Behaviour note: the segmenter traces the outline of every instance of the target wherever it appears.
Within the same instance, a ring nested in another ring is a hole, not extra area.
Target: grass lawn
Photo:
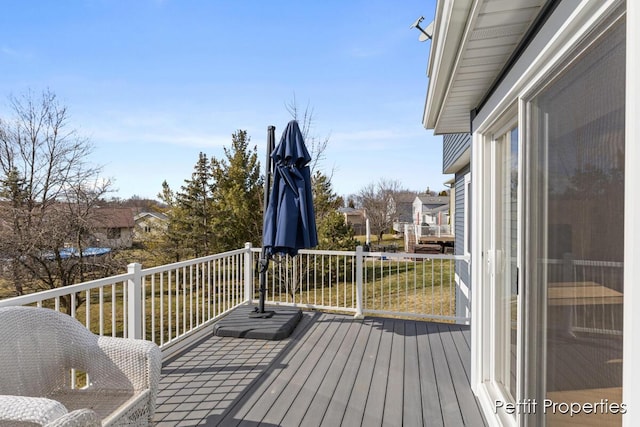
[[[364,310],[392,311],[413,314],[432,314],[438,316],[455,316],[455,299],[454,262],[450,260],[423,260],[416,261],[409,259],[383,260],[371,258],[365,261],[363,276],[363,300]],[[323,306],[339,307],[352,309],[356,308],[354,280],[355,276],[351,258],[337,256],[331,272],[324,272],[316,265],[312,274],[294,279],[290,267],[288,272],[279,271],[271,274],[271,280],[268,286],[268,300]],[[290,291],[292,282],[296,291],[295,300]],[[281,276],[282,280],[274,279]]]

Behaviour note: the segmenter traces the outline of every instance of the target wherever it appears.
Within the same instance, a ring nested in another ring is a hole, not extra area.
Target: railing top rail
[[[469,261],[471,257],[463,255],[441,254],[425,254],[401,252],[364,252],[361,254],[365,257],[379,257],[395,258],[430,259],[437,259],[461,261]],[[304,249],[298,252],[299,254],[320,255],[351,256],[355,256],[356,252],[352,251],[324,250]],[[250,248],[252,252],[261,252],[261,248],[259,247]]]
[[[78,292],[110,285],[126,281],[135,277],[131,272],[94,280],[77,284],[20,296],[0,300],[0,307],[17,306],[30,304],[67,295]]]
[[[397,258],[416,259],[437,259],[446,260],[467,261],[471,260],[469,256],[462,255],[442,254],[428,254],[418,253],[396,252],[363,252],[363,257],[383,257],[397,259]]]
[[[247,250],[243,248],[203,257],[202,257],[159,266],[147,268],[141,270],[142,275],[149,275],[166,271],[173,270],[189,266],[219,259],[244,253]]]
[[[356,252],[354,251],[349,251],[327,250],[304,249],[298,250],[298,254],[321,255],[332,255],[351,256],[355,256]],[[253,252],[261,252],[262,248],[259,247],[255,248],[255,247],[250,250]]]

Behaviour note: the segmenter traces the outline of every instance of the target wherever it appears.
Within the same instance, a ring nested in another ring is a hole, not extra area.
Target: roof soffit
[[[476,0],[469,8],[462,37],[457,44],[434,39],[434,45],[441,44],[431,48],[435,55],[439,49],[454,49],[456,55],[452,63],[446,65],[445,56],[435,57],[432,66],[424,117],[425,127],[434,129],[434,134],[469,132],[470,112],[479,102],[493,84],[539,12],[545,0]],[[441,25],[441,27],[460,26],[459,21]],[[440,19],[445,19],[446,15],[436,15]],[[451,68],[446,73],[447,66]],[[455,2],[450,0],[443,3]]]

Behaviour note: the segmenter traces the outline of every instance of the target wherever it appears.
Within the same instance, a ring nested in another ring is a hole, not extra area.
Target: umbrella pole
[[[266,284],[266,272],[268,268],[270,257],[263,242],[261,254],[259,262],[259,304],[256,313],[259,317],[271,317],[275,312],[265,312]],[[275,126],[271,125],[268,127],[266,161],[266,166],[263,205],[263,216],[266,214],[269,201],[272,171],[272,162],[271,153],[273,152],[275,145]]]

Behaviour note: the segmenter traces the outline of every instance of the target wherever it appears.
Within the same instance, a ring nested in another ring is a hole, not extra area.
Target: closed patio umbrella
[[[310,169],[308,164],[312,159],[306,147],[298,123],[294,120],[288,123],[283,133],[280,141],[267,158],[267,174],[271,169],[269,162],[273,164],[273,184],[269,195],[265,199],[265,203],[263,231],[263,248],[260,266],[260,298],[258,313],[264,313],[264,302],[266,290],[265,275],[270,257],[275,254],[287,254],[294,257],[300,249],[316,247],[318,243],[311,187]],[[270,134],[274,131],[274,127],[269,127]],[[266,187],[269,187],[269,177],[267,177]],[[268,141],[268,150],[270,145]]]

